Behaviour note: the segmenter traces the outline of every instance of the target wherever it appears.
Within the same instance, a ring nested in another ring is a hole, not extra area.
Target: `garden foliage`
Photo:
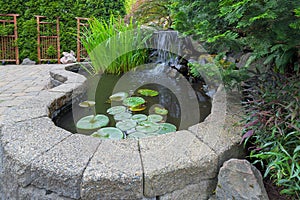
[[[33,60],[37,60],[37,25],[35,15],[47,16],[47,20],[55,22],[55,17],[60,17],[60,34],[61,50],[64,51],[76,50],[76,45],[77,37],[76,39],[77,27],[75,17],[84,17],[89,18],[93,16],[99,18],[107,20],[111,14],[121,15],[125,15],[125,0],[116,1],[106,0],[96,1],[98,0],[86,0],[88,1],[78,0],[73,1],[69,0],[29,0],[22,1],[20,0],[0,0],[0,14],[7,14],[11,13],[20,15],[17,20],[18,26],[18,32],[19,38],[18,43],[20,54],[20,60],[28,57]],[[5,33],[3,28],[1,32]]]
[[[300,197],[300,121],[300,79],[296,75],[289,77],[273,72],[262,73],[258,73],[245,83],[244,93],[246,96],[245,106],[247,114],[245,121],[244,134],[243,138],[251,152],[250,156],[256,163],[260,163],[265,171],[265,176],[269,176],[276,181],[277,185],[286,186],[282,192]]]
[[[200,0],[172,0],[173,26],[176,29],[189,35],[193,35],[205,42],[209,43],[212,52],[217,53],[221,51],[245,50],[246,49],[254,52],[252,60],[263,57],[265,60],[265,65],[273,66],[278,71],[283,72],[295,70],[299,70],[299,63],[296,62],[299,56],[300,40],[300,1],[273,0],[269,1],[253,0],[244,0],[240,1],[230,0],[214,0],[210,1]]]
[[[93,63],[92,67],[93,71],[92,73],[105,72],[114,74],[118,74],[129,71],[139,65],[144,64],[147,60],[148,56],[148,52],[146,48],[146,43],[147,39],[151,36],[151,32],[146,34],[145,35],[146,31],[142,31],[138,24],[134,23],[131,19],[127,25],[122,18],[111,16],[107,23],[105,20],[99,20],[95,18],[89,21],[89,29],[87,29],[83,35],[82,42],[88,53]]]

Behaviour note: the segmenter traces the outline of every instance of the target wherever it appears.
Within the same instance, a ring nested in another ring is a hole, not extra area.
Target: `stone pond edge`
[[[63,199],[136,199],[160,197],[160,199],[207,199],[213,192],[216,186],[216,182],[219,169],[223,162],[232,158],[240,158],[244,156],[243,147],[239,145],[241,138],[241,127],[238,123],[240,119],[241,109],[238,92],[225,92],[223,86],[219,87],[212,103],[212,112],[204,122],[192,126],[187,130],[155,137],[142,139],[138,141],[131,140],[117,141],[103,141],[93,140],[88,136],[72,134],[60,128],[56,127],[49,117],[53,117],[59,109],[72,99],[72,91],[82,88],[85,78],[82,76],[65,70],[65,65],[51,71],[50,75],[57,85],[53,88],[42,91],[39,95],[16,107],[10,107],[0,121],[0,174],[1,178],[0,191],[4,198],[26,199],[34,194],[36,198]],[[114,153],[115,157],[109,154]]]

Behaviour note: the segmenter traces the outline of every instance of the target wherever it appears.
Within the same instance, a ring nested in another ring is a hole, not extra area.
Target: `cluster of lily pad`
[[[145,137],[155,136],[172,132],[176,132],[176,126],[170,123],[166,123],[164,119],[168,113],[167,109],[158,106],[154,107],[154,114],[147,115],[143,114],[137,113],[146,109],[146,102],[144,98],[140,97],[129,97],[128,93],[123,92],[119,92],[110,96],[110,101],[122,102],[122,105],[112,107],[107,110],[107,114],[112,115],[116,123],[115,127],[106,127],[109,123],[109,117],[105,115],[101,114],[97,114],[84,117],[79,120],[76,125],[77,128],[82,131],[91,131],[93,137],[97,137],[103,139],[119,139],[132,138],[137,139]],[[148,89],[141,89],[136,92],[141,95],[151,97],[157,96],[159,94],[157,91]],[[81,107],[91,107],[95,105],[95,102],[85,101],[80,104]],[[137,114],[133,114],[133,112]]]

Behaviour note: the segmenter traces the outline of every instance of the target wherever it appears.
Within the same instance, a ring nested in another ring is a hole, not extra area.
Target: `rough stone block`
[[[91,160],[83,175],[82,188],[81,193],[83,199],[142,199],[143,195],[142,167],[138,147],[138,142],[134,140],[113,141],[103,141],[100,145],[94,156]]]
[[[195,134],[198,138],[210,147],[216,152],[219,157],[219,168],[223,163],[223,162],[231,158],[239,158],[244,157],[245,153],[242,145],[240,145],[242,131],[242,127],[239,124],[241,117],[242,108],[240,102],[240,98],[239,94],[235,93],[226,93],[224,88],[220,87],[214,97],[212,105],[213,105],[211,113],[205,120],[204,122],[200,123],[189,128],[189,130]]]
[[[32,184],[40,188],[45,188],[48,190],[53,191],[57,194],[76,199],[80,198],[80,187],[82,175],[89,161],[95,152],[101,141],[92,137],[76,134],[72,135],[58,144],[53,148],[34,160],[31,165],[31,176],[33,181]]]
[[[70,198],[68,198],[60,196],[53,192],[43,189],[37,188],[33,186],[29,186],[24,188],[21,187],[19,190],[18,195],[18,199],[27,200],[73,200]]]
[[[33,160],[50,149],[71,134],[68,132],[55,126],[52,121],[48,118],[40,118],[36,119],[33,119],[17,123],[8,124],[3,126],[1,130],[0,140],[3,151],[3,168],[5,175],[9,176],[10,174],[13,178],[19,184],[23,186],[27,185],[32,181],[30,175],[30,165]]]
[[[217,165],[218,161],[217,156],[209,147],[198,139],[191,133],[187,131],[179,131],[174,133],[159,136],[150,138],[140,139],[140,147],[144,171],[145,180],[144,181],[144,195],[147,197],[153,197],[177,190],[183,189],[187,185],[199,183],[202,180],[215,178],[217,173]]]
[[[259,171],[246,160],[230,159],[224,163],[220,170],[218,177],[218,185],[216,191],[216,196],[218,200],[226,199],[253,200],[269,200],[266,190],[265,190],[262,177]]]
[[[203,200],[207,200],[209,196],[213,193],[213,191],[215,188],[216,184],[216,180],[204,180],[199,183],[191,185],[186,186],[184,189],[174,191],[171,193],[169,193],[159,197],[160,200]]]
[[[16,122],[24,121],[30,119],[40,118],[43,117],[47,117],[49,113],[48,114],[48,109],[44,107],[38,107],[34,108],[22,109],[18,107],[11,107],[13,108],[8,108],[3,116],[5,121]]]

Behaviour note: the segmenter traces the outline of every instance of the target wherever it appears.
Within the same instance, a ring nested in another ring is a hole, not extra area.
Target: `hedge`
[[[78,0],[74,1],[68,0],[16,0],[0,0],[0,14],[19,14],[18,21],[18,37],[19,35],[18,43],[20,55],[20,59],[22,60],[27,57],[33,60],[37,61],[37,25],[35,15],[46,16],[48,21],[54,21],[56,17],[60,17],[60,34],[61,52],[71,50],[76,51],[76,42],[77,24],[75,17],[94,17],[102,19],[109,19],[110,14],[119,15],[125,15],[125,0],[114,1],[108,0]],[[4,32],[2,27],[0,34]]]

